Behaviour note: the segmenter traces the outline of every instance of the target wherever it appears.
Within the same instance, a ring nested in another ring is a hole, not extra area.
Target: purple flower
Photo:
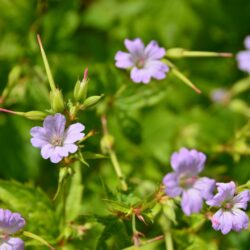
[[[85,129],[84,124],[78,123],[72,124],[65,130],[66,121],[66,117],[58,113],[54,115],[50,115],[46,117],[43,123],[43,127],[33,127],[30,132],[33,138],[31,138],[31,142],[34,147],[41,148],[41,154],[44,159],[50,158],[51,162],[56,163],[60,162],[64,157],[68,157],[69,153],[75,153],[79,147],[75,143],[83,138],[85,134],[81,132]]]
[[[126,69],[131,68],[132,69],[130,73],[131,79],[136,83],[150,83],[151,77],[160,80],[165,78],[166,74],[169,70],[169,67],[159,60],[165,56],[165,49],[158,46],[158,44],[156,41],[152,41],[145,47],[141,39],[137,38],[138,39],[131,40],[125,39],[125,46],[129,52],[129,53],[118,51],[115,56],[116,63],[115,63],[118,68]]]
[[[246,190],[241,192],[235,196],[236,187],[234,182],[232,181],[228,183],[217,183],[218,193],[211,199],[206,202],[209,205],[213,207],[220,207],[220,209],[213,215],[212,220],[212,227],[216,230],[221,230],[222,234],[226,234],[232,230],[237,231],[237,232],[247,228],[248,226],[249,219],[246,213],[240,209],[246,209],[248,203],[250,199],[250,191]]]
[[[182,195],[181,206],[183,211],[186,215],[190,215],[192,213],[196,213],[200,211],[203,203],[203,199],[211,199],[213,195],[213,191],[215,187],[215,180],[205,177],[199,178],[198,174],[203,170],[206,157],[203,153],[197,151],[194,149],[190,150],[183,148],[178,152],[173,153],[171,157],[171,164],[174,171],[170,173],[165,176],[163,182],[166,187],[166,192],[170,197],[174,197]]]
[[[250,36],[247,36],[244,41],[244,44],[247,50],[238,52],[236,56],[236,57],[238,64],[239,69],[248,73],[250,73]]]
[[[15,233],[19,230],[25,225],[25,221],[21,216],[19,213],[12,213],[12,212],[8,210],[0,209],[0,250],[23,250],[24,248],[24,242],[20,238],[10,237],[10,235]]]

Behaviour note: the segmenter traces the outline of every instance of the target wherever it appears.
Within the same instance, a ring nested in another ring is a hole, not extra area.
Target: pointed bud
[[[25,112],[24,115],[24,117],[29,119],[32,120],[44,120],[47,115],[47,114],[41,111],[28,111],[30,112]]]
[[[99,102],[103,96],[103,95],[99,96],[94,96],[88,97],[80,107],[81,110],[83,110],[92,106],[93,106]]]
[[[3,112],[12,114],[22,116],[28,119],[33,120],[44,120],[44,119],[47,115],[47,114],[41,111],[34,111],[22,112],[14,111],[2,108],[0,108],[0,112]]]
[[[87,95],[88,83],[88,77],[87,79],[88,72],[88,68],[86,68],[84,72],[84,77],[82,81],[77,80],[74,90],[74,97],[76,101],[80,101],[80,102],[85,100]]]
[[[55,88],[57,89],[51,91],[50,93],[50,97],[51,107],[54,112],[58,113],[62,113],[64,110],[64,102],[62,93],[59,89]]]

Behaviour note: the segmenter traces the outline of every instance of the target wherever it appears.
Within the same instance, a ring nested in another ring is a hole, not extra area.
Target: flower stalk
[[[128,187],[124,177],[118,160],[115,152],[113,149],[113,137],[109,134],[107,126],[107,120],[105,115],[104,114],[101,118],[101,121],[104,135],[101,142],[102,150],[109,155],[113,166],[116,174],[120,183],[121,187],[123,191],[127,191],[128,189]]]

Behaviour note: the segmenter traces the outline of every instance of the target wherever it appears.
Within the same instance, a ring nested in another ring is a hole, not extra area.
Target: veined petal
[[[134,66],[134,64],[132,56],[128,53],[122,52],[123,51],[118,51],[115,56],[116,63],[114,64],[119,68],[125,68],[123,69],[129,68],[133,66]]]
[[[187,148],[183,148],[178,152],[176,152],[172,154],[171,159],[171,165],[174,170],[179,173],[188,173],[192,175],[195,175],[202,171],[206,158],[205,154],[201,152],[196,151],[195,149],[191,150],[185,149]]]
[[[137,38],[133,40],[125,39],[125,46],[131,54],[132,56],[136,56],[143,55],[144,51],[144,45],[141,39]]]
[[[25,221],[22,216],[18,213],[12,213],[10,210],[6,209],[0,209],[0,231],[7,232],[5,233],[11,234],[15,233],[23,227],[24,227],[25,223]]]
[[[233,224],[233,216],[232,212],[228,211],[224,211],[222,212],[220,217],[218,217],[220,225],[220,229],[222,233],[222,234],[226,234],[230,232],[232,230]]]
[[[243,211],[239,209],[232,209],[233,217],[233,222],[232,229],[238,232],[238,231],[242,231],[240,230],[244,229],[248,228],[249,219],[246,213]]]
[[[169,71],[169,67],[164,63],[160,61],[155,60],[149,61],[151,60],[148,60],[145,66],[145,70],[146,69],[150,72],[151,76],[158,80],[164,79],[166,77],[166,73]]]
[[[158,43],[156,41],[152,41],[146,46],[145,50],[145,54],[147,57],[147,58],[155,60],[156,59],[160,59],[164,56],[166,52],[164,48],[159,47]]]
[[[178,179],[178,175],[175,173],[170,173],[166,175],[163,180],[163,183],[166,187],[166,194],[170,196],[171,197],[175,197],[180,195],[182,191],[182,190],[179,186]]]
[[[55,147],[51,152],[50,157],[51,162],[53,163],[57,163],[61,161],[63,157],[60,155],[59,151],[60,151],[59,147]]]
[[[82,139],[85,135],[85,134],[80,132],[85,129],[85,126],[83,124],[79,123],[75,123],[75,124],[70,125],[66,131],[65,130],[65,135],[64,144],[73,143]]]
[[[187,215],[189,215],[193,213],[197,213],[201,210],[202,206],[202,198],[199,191],[195,189],[191,188],[190,189],[183,191],[181,205],[183,212]]]
[[[54,115],[50,115],[46,117],[43,123],[43,127],[45,128],[46,132],[47,133],[51,135],[55,134],[59,135],[63,135],[65,128],[66,120],[65,116],[59,113],[58,113]]]
[[[234,208],[239,208],[246,209],[247,207],[247,205],[250,200],[250,192],[249,190],[245,190],[241,192],[238,195],[234,197],[232,201],[234,205]]]

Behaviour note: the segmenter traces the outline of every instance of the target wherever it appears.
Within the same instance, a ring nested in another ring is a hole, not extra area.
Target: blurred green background
[[[112,99],[107,115],[110,133],[115,137],[117,154],[128,182],[135,186],[142,195],[155,189],[161,182],[163,177],[170,169],[169,158],[172,152],[182,147],[195,148],[206,153],[208,158],[204,174],[222,181],[228,181],[232,179],[241,184],[250,178],[249,153],[249,127],[242,131],[249,119],[250,81],[246,74],[238,70],[235,58],[191,58],[172,60],[203,92],[199,96],[170,74],[164,81],[153,81],[148,85],[137,85],[131,82],[127,72],[114,68],[114,55],[119,50],[125,50],[123,42],[125,38],[133,39],[139,37],[147,44],[152,40],[158,41],[161,46],[166,48],[181,47],[190,50],[198,50],[236,53],[244,49],[243,40],[250,32],[250,2],[246,0],[188,0],[125,0],[63,0],[0,0],[0,90],[3,91],[10,78],[9,73],[15,69],[12,92],[1,106],[15,111],[44,110],[49,109],[49,87],[36,38],[40,34],[57,84],[66,97],[71,97],[76,79],[82,79],[84,68],[89,67],[89,95],[105,94],[104,102],[96,109],[100,111],[105,103]],[[0,113],[0,178],[8,180],[14,179],[23,182],[30,182],[46,191],[51,196],[55,193],[58,171],[58,167],[41,158],[39,150],[31,146],[29,130],[40,123],[23,119],[25,118]],[[101,200],[103,196],[102,181],[112,188],[117,187],[117,181],[109,160],[92,160],[89,167],[83,166],[84,199],[83,211],[87,213],[92,212],[94,206],[98,214],[107,214],[107,209]],[[102,133],[100,117],[95,109],[83,113],[80,120],[86,127],[86,132],[94,129],[98,133],[86,141],[85,150],[99,153]],[[249,232],[243,232],[236,242],[236,233],[225,237],[225,244],[220,249],[250,249]],[[234,96],[215,103],[211,98],[213,91],[221,88]],[[119,97],[114,98],[114,94],[123,84],[126,88]],[[237,93],[237,86],[243,86],[244,90]],[[242,85],[234,84],[243,78]]]

